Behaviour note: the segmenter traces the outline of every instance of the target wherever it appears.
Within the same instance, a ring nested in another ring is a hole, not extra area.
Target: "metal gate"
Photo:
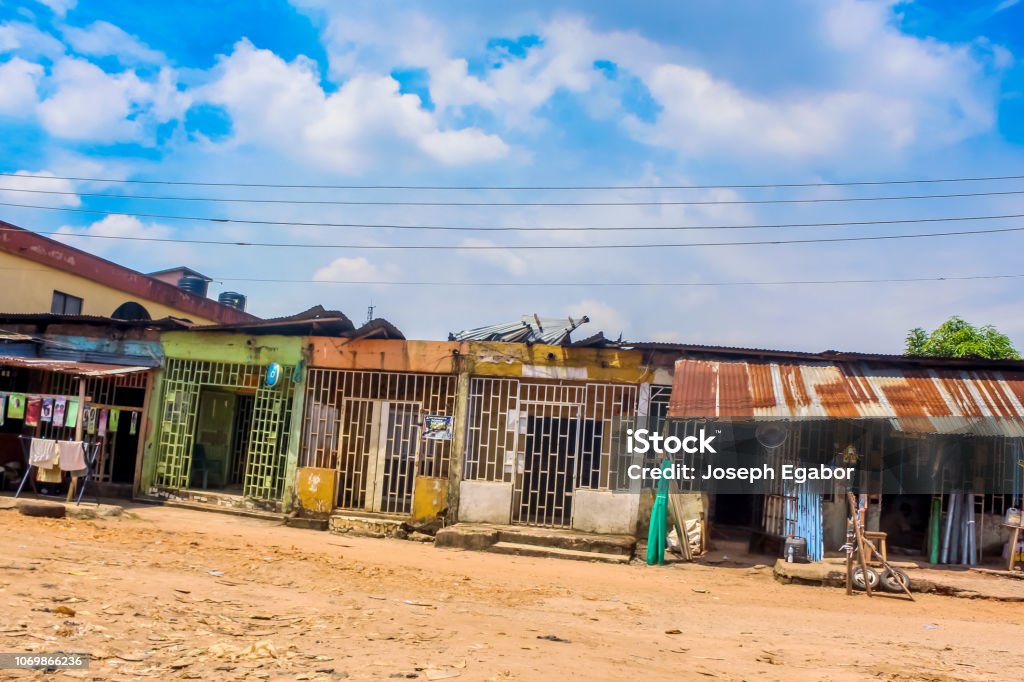
[[[262,380],[266,367],[259,365],[168,359],[166,363],[160,420],[159,450],[155,485],[173,488],[189,488],[201,388],[220,388],[254,393],[252,421],[248,436],[246,466],[243,482],[243,496],[265,500],[278,499],[281,495],[285,475],[287,442],[291,415],[292,367],[282,367],[281,380],[273,387],[267,387]],[[224,428],[233,428],[234,419],[225,422]]]
[[[425,415],[454,415],[457,383],[455,376],[371,371],[311,369],[308,380],[301,457],[302,466],[335,469],[337,473],[336,506],[340,508],[407,515],[411,510],[413,489],[416,475],[447,478],[450,459],[450,441],[422,439],[422,432]]]
[[[632,424],[637,413],[639,385],[627,385],[505,379],[473,378],[470,383],[469,418],[463,476],[467,480],[501,481],[512,484],[511,521],[516,524],[569,528],[572,521],[572,503],[575,491],[581,488],[610,489],[624,460],[615,451],[621,429]]]

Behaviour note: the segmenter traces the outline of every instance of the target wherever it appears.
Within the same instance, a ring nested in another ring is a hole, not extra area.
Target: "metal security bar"
[[[302,466],[334,469],[338,472],[336,505],[341,508],[404,514],[411,510],[412,492],[416,475],[446,478],[449,472],[452,442],[445,440],[426,440],[421,438],[426,415],[454,416],[457,397],[457,378],[451,375],[349,370],[311,369],[307,383],[303,438],[300,454]]]
[[[513,523],[567,528],[571,523],[573,493],[579,488],[608,489],[616,480],[623,461],[615,447],[622,444],[621,431],[635,422],[639,407],[639,386],[628,385],[551,381],[524,381],[513,379],[473,378],[470,383],[467,441],[464,463],[464,478],[468,480],[500,481],[513,484],[511,516]]]
[[[267,500],[279,498],[282,491],[286,462],[287,440],[291,417],[292,367],[282,367],[281,380],[273,387],[264,386],[262,379],[267,367],[259,365],[168,359],[165,368],[165,378],[160,417],[159,455],[155,482],[159,487],[184,488],[189,486],[200,394],[203,388],[217,388],[237,391],[253,395],[251,424],[248,430],[242,493],[248,497]],[[225,424],[223,428],[232,428],[234,422]]]

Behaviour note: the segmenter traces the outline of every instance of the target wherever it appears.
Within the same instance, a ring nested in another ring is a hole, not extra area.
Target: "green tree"
[[[960,358],[1006,359],[1021,360],[1021,355],[1014,347],[1009,337],[990,325],[976,327],[958,316],[954,316],[930,333],[921,328],[911,329],[906,338],[905,355],[912,356]]]

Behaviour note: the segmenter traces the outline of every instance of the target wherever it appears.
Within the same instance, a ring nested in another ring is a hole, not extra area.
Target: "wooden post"
[[[846,591],[847,595],[852,595],[853,591],[853,583],[852,579],[853,573],[853,557],[852,548],[847,550],[846,555]],[[853,522],[852,518],[848,520],[846,540],[847,538],[847,543],[852,542],[853,538],[852,528],[851,525]]]
[[[86,381],[84,377],[80,375],[79,380],[78,405],[78,411],[75,429],[75,440],[81,443],[83,436],[83,428],[86,385]],[[66,501],[69,502],[72,500],[77,487],[78,477],[71,474]]]

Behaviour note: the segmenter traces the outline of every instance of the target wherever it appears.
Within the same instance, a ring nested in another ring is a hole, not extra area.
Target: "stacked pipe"
[[[963,493],[959,491],[955,491],[949,494],[949,498],[941,554],[941,562],[945,564],[978,565],[977,541],[977,536],[975,522],[975,497],[973,493]]]

